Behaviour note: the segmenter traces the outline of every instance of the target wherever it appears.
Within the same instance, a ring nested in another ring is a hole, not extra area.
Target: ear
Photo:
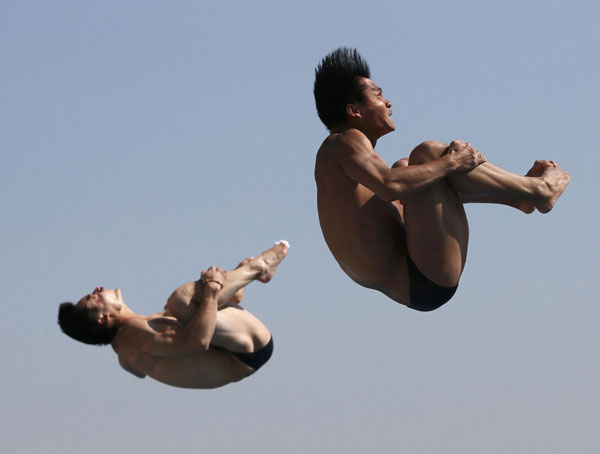
[[[105,312],[100,314],[99,315],[97,321],[98,324],[103,325],[107,324],[109,319],[109,314]]]
[[[362,118],[362,116],[360,112],[360,110],[356,104],[347,104],[346,107],[346,112],[347,116],[349,119],[353,118],[358,119]]]

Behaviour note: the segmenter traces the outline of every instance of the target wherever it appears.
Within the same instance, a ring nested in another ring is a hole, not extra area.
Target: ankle
[[[530,181],[530,193],[533,199],[547,199],[552,196],[552,192],[550,187],[548,183],[541,177],[529,177]]]

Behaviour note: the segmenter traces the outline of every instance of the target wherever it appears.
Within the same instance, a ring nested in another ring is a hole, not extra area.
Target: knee
[[[391,167],[392,168],[396,168],[405,167],[409,165],[409,159],[407,158],[402,158],[394,163]]]
[[[420,144],[414,148],[410,155],[409,161],[409,165],[415,165],[424,164],[435,160],[441,157],[448,146],[448,144],[442,142],[436,141],[425,141]]]

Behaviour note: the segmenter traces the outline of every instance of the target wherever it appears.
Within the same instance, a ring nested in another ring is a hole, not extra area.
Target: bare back
[[[398,260],[406,256],[406,245],[402,217],[402,205],[398,202],[388,202],[378,197],[369,189],[353,180],[345,173],[340,164],[340,155],[345,152],[345,147],[340,144],[340,134],[332,134],[322,144],[316,157],[315,174],[319,218],[323,234],[329,248],[343,270],[356,282],[367,287],[377,288],[382,286],[382,276],[389,276],[391,267],[398,267],[399,263],[403,265],[405,260]],[[400,269],[398,275],[405,275]]]

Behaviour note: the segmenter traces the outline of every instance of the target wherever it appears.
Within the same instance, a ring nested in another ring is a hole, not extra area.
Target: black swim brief
[[[409,290],[410,302],[409,307],[419,311],[432,311],[440,307],[451,299],[455,293],[458,286],[450,287],[441,286],[433,282],[424,275],[416,266],[410,257],[411,256],[407,256],[410,291]]]
[[[256,371],[266,363],[270,358],[272,354],[273,350],[273,341],[272,336],[269,342],[265,346],[254,352],[250,353],[233,353],[238,359],[254,369]]]

